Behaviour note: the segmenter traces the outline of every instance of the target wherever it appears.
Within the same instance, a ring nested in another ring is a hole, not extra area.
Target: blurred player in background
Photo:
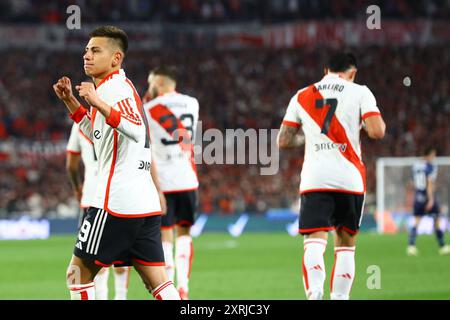
[[[79,229],[86,215],[96,189],[96,185],[98,165],[94,150],[93,142],[80,130],[78,124],[74,123],[72,127],[67,147],[66,168],[72,187],[83,212],[80,216]],[[129,271],[129,267],[114,267],[115,300],[126,300],[128,287]],[[102,268],[95,278],[95,288],[96,300],[108,300],[108,288],[109,268]],[[81,161],[84,167],[84,178],[81,183],[80,177]]]
[[[305,147],[305,156],[302,168],[300,188],[301,200],[299,231],[304,236],[303,277],[306,294],[309,300],[323,300],[323,288],[326,275],[323,255],[327,244],[328,232],[335,229],[335,262],[331,276],[331,300],[348,300],[355,274],[355,251],[356,237],[362,218],[366,190],[365,167],[362,161],[360,143],[360,130],[363,125],[371,139],[380,139],[384,137],[385,125],[373,94],[367,87],[354,83],[357,67],[356,59],[351,53],[338,53],[329,60],[324,77],[320,81],[298,91],[291,99],[278,136],[278,144],[280,148],[296,147],[303,144],[303,138],[298,133],[301,127],[304,133]]]
[[[450,246],[444,244],[444,233],[441,229],[439,223],[440,207],[435,190],[435,183],[438,171],[437,167],[433,162],[437,152],[435,148],[426,148],[423,158],[415,163],[412,168],[413,181],[415,193],[413,213],[414,217],[414,225],[410,230],[407,251],[407,255],[414,256],[418,255],[418,251],[415,245],[417,236],[417,229],[422,218],[426,215],[430,215],[434,221],[434,229],[439,246],[439,254],[450,254]]]
[[[156,299],[172,299],[179,300],[180,296],[173,284],[167,277],[164,265],[164,253],[162,248],[160,227],[161,221],[161,210],[160,197],[149,172],[151,160],[150,142],[147,121],[142,112],[141,100],[130,80],[126,78],[124,71],[121,67],[128,45],[128,37],[124,31],[115,27],[108,26],[97,28],[92,32],[83,57],[85,74],[92,78],[93,82],[83,82],[76,87],[80,96],[90,107],[90,111],[73,96],[71,80],[67,77],[60,78],[53,88],[56,94],[64,103],[70,112],[70,116],[79,126],[82,131],[94,144],[95,155],[98,159],[98,175],[96,191],[89,209],[80,229],[71,261],[67,273],[67,282],[72,299],[95,300],[94,278],[102,267],[108,267],[112,265],[127,266],[133,265],[141,277],[146,287]]]
[[[143,105],[149,121],[152,145],[153,158],[156,164],[160,186],[166,198],[167,208],[167,214],[162,219],[161,233],[167,272],[170,279],[174,279],[175,269],[177,278],[177,288],[182,299],[188,299],[188,286],[193,256],[193,245],[189,230],[193,224],[197,207],[197,190],[199,185],[196,167],[194,162],[193,143],[198,120],[199,104],[196,98],[176,92],[176,71],[174,67],[162,66],[152,70],[148,78],[149,87],[144,100],[151,100]],[[176,226],[175,256],[174,260],[174,230]]]

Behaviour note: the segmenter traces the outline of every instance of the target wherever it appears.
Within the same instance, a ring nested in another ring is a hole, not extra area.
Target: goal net
[[[414,196],[414,190],[412,182],[412,165],[421,158],[414,157],[384,157],[378,159],[376,165],[376,211],[375,216],[377,223],[377,229],[379,233],[393,233],[399,231],[404,231],[408,229],[412,222],[412,215]],[[448,218],[448,214],[450,202],[450,157],[436,157],[434,161],[438,168],[437,181],[436,179],[435,190],[440,203],[442,215],[441,222],[441,228],[445,229],[449,228]],[[425,217],[419,226],[418,233],[430,233],[433,229],[433,220],[429,217]]]

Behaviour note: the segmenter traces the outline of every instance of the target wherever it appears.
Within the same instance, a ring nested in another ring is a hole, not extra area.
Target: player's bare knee
[[[144,277],[141,274],[141,278],[147,291],[151,292],[153,288],[151,286],[149,280]]]
[[[437,217],[434,221],[434,228],[435,230],[439,230],[440,229],[440,225],[439,220]]]
[[[170,229],[162,229],[161,232],[161,238],[162,242],[168,242],[173,243],[174,239],[173,230],[172,228]]]
[[[150,280],[149,277],[148,272],[144,269],[138,264],[134,263],[134,267],[136,271],[137,271],[147,290],[151,292],[152,288],[150,284]]]
[[[115,267],[114,270],[115,273],[119,275],[122,274],[124,274],[126,271],[127,273],[127,268],[125,267]]]
[[[355,246],[356,242],[356,234],[352,234],[344,230],[337,230],[335,234],[335,246],[338,247],[351,247]]]
[[[147,291],[151,292],[153,289],[151,286],[149,281],[145,279],[142,279],[145,287]]]
[[[177,236],[180,237],[178,236],[183,236],[190,235],[190,230],[191,226],[179,225],[177,225]]]
[[[317,231],[319,232],[308,233],[310,234],[305,234],[305,239],[313,239],[311,238],[327,240],[328,238],[328,232],[322,231]]]
[[[355,246],[356,242],[354,239],[341,239],[341,241],[340,241],[338,246],[341,247],[351,247]]]

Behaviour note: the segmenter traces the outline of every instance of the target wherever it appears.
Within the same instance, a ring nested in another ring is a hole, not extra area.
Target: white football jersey
[[[93,143],[79,128],[78,124],[74,123],[72,127],[66,150],[69,153],[80,155],[84,166],[84,175],[81,201],[80,206],[83,208],[87,208],[91,206],[92,200],[95,192],[98,172],[98,163],[95,156]]]
[[[141,217],[161,214],[161,210],[158,193],[150,174],[151,154],[149,134],[147,121],[142,112],[141,100],[130,80],[126,78],[123,69],[112,73],[103,79],[97,86],[96,90],[101,100],[111,106],[112,110],[108,120],[93,107],[89,113],[85,108],[80,108],[70,117],[78,122],[83,133],[94,142],[94,150],[99,163],[97,188],[91,206],[103,209],[113,215],[120,217]]]
[[[194,161],[193,144],[197,126],[199,113],[199,104],[196,98],[176,92],[171,92],[157,97],[144,105],[144,109],[149,122],[152,145],[153,159],[156,164],[160,186],[165,193],[197,190],[199,185],[196,168]]]
[[[290,101],[286,114],[283,120],[283,125],[302,127],[305,137],[305,157],[301,172],[300,193],[320,191],[333,191],[361,194],[366,192],[366,178],[365,167],[362,161],[360,142],[360,132],[363,122],[367,117],[380,114],[374,95],[367,87],[344,80],[336,74],[328,74],[320,81],[298,91]]]

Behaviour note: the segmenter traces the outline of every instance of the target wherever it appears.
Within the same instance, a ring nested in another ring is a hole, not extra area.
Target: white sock
[[[109,272],[109,268],[103,268],[96,276],[94,280],[95,284],[95,288],[96,300],[108,300],[108,284]]]
[[[129,278],[130,268],[128,267],[124,267],[125,272],[119,273],[115,271],[117,270],[114,270],[114,276],[115,292],[115,296],[114,300],[126,300],[127,298],[128,282]]]
[[[355,247],[335,247],[335,263],[332,274],[331,279],[331,300],[348,300],[350,293],[355,274]]]
[[[173,247],[173,243],[165,241],[163,241],[162,244],[164,253],[165,263],[166,272],[169,280],[174,281],[175,270],[174,259]]]
[[[177,288],[183,290],[186,294],[188,291],[188,285],[190,274],[193,255],[193,249],[192,238],[188,234],[183,236],[177,237],[176,242],[176,258],[175,258],[177,274]]]
[[[153,290],[151,292],[154,297],[158,300],[181,300],[180,296],[174,285],[172,281],[168,280],[157,287]]]
[[[306,294],[309,300],[321,300],[323,297],[323,288],[326,276],[323,256],[325,252],[327,241],[322,239],[312,238],[304,240],[304,252],[302,265],[303,269],[303,280]]]
[[[69,287],[71,298],[71,300],[95,300],[95,286],[94,281],[90,283],[81,285],[70,285]]]

